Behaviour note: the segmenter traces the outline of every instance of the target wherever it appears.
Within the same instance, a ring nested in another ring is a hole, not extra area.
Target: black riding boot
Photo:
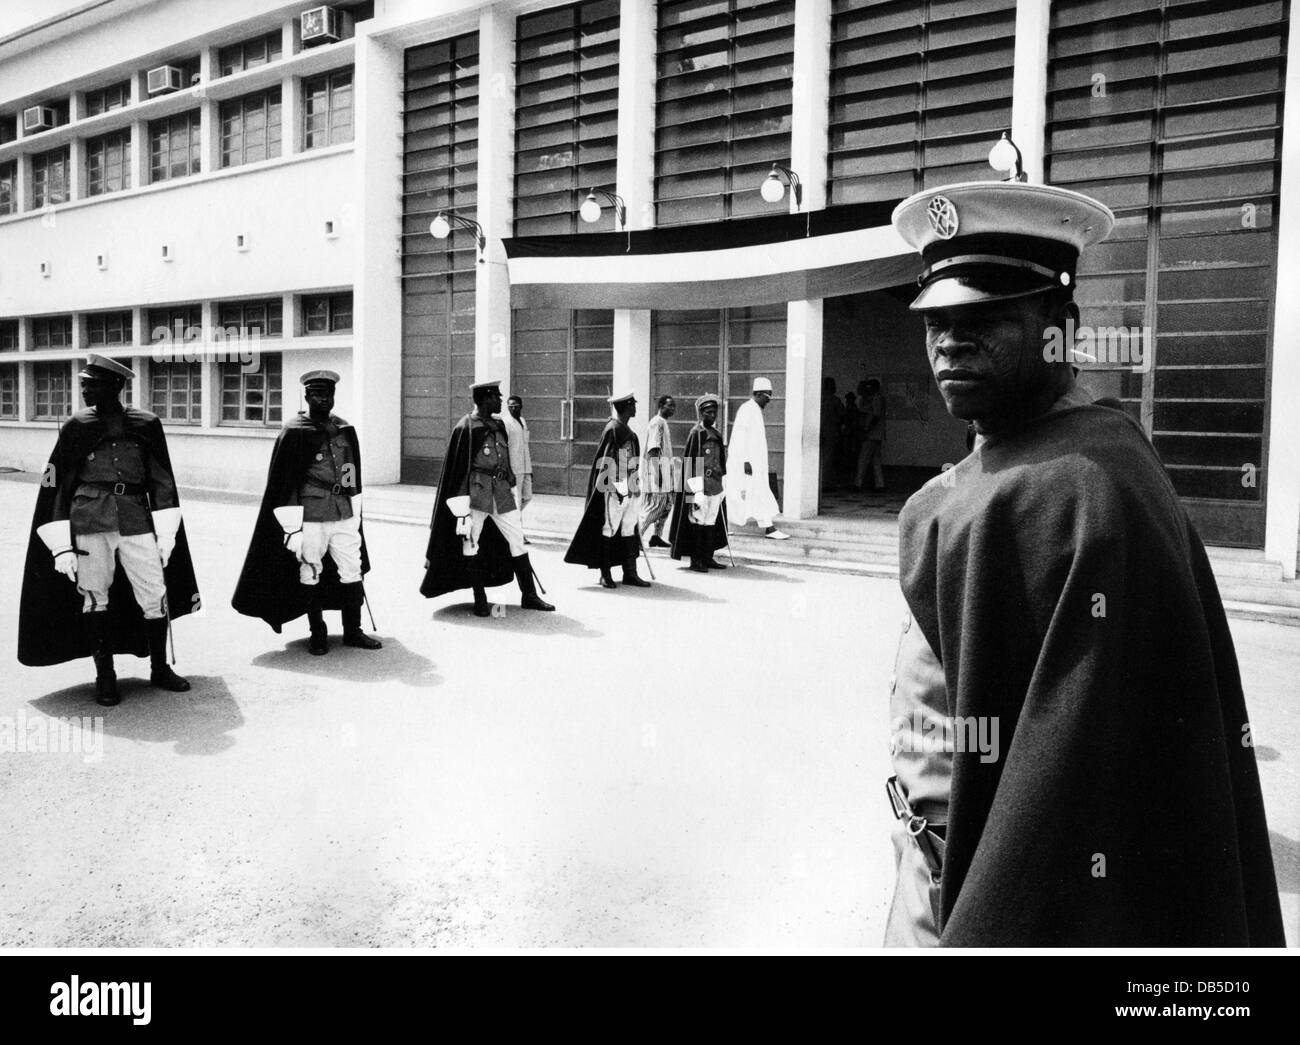
[[[556,608],[543,600],[537,595],[529,556],[525,553],[524,555],[513,557],[512,561],[516,578],[522,593],[521,604],[522,608],[544,611],[552,611]]]
[[[97,704],[107,707],[115,706],[120,703],[120,695],[117,688],[113,657],[108,643],[107,612],[83,613],[83,622],[91,638],[93,659],[96,670]]]
[[[491,616],[491,605],[488,600],[485,588],[480,582],[481,574],[476,557],[472,557],[466,564],[474,599],[473,612],[475,616],[485,618]]]
[[[615,556],[613,552],[612,544],[618,538],[601,536],[600,555],[601,560],[600,571],[600,584],[603,588],[612,589],[617,586],[611,575],[611,569]]]
[[[361,611],[364,600],[363,586],[361,582],[341,585],[344,595],[344,603],[342,609],[342,616],[344,632],[343,642],[346,646],[371,650],[382,649],[382,642],[365,634],[361,627]]]
[[[191,687],[187,680],[177,675],[167,663],[167,649],[168,621],[166,617],[153,620],[145,620],[151,661],[151,670],[150,679],[151,685],[174,692],[188,691]]]
[[[639,577],[637,570],[640,547],[639,539],[635,534],[614,539],[622,542],[623,561],[622,580],[624,585],[646,588],[651,586],[650,582]]]
[[[309,652],[313,655],[325,655],[329,651],[328,633],[323,614],[319,589],[319,585],[305,585],[307,598],[307,613],[310,629]]]

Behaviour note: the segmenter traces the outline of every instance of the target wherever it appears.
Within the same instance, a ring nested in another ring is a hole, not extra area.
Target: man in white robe
[[[775,527],[773,520],[779,509],[769,484],[768,451],[763,412],[773,396],[770,379],[759,377],[754,380],[751,399],[737,409],[727,450],[730,466],[726,477],[728,517],[740,526],[753,519],[764,529],[767,539],[786,540],[789,536]]]

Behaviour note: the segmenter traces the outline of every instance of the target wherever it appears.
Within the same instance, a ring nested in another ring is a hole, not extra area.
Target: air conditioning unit
[[[182,86],[182,69],[167,65],[148,70],[147,77],[147,93],[151,96],[180,90]]]
[[[306,46],[334,42],[352,35],[353,19],[351,13],[329,6],[320,6],[303,11],[300,16],[301,41]]]
[[[23,110],[23,127],[25,133],[29,133],[49,129],[56,125],[56,113],[53,108],[42,106],[34,106]]]

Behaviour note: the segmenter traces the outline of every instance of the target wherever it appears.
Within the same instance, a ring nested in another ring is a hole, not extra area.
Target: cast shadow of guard
[[[308,638],[295,639],[282,649],[266,652],[253,659],[252,665],[256,667],[358,683],[373,684],[394,681],[417,687],[435,687],[443,682],[432,660],[408,648],[392,637],[377,632],[376,636],[384,643],[383,649],[370,651],[344,646],[340,635],[335,633],[330,636],[330,650],[325,656],[313,656],[308,651]]]
[[[96,705],[94,683],[72,686],[30,701],[30,705],[44,715],[57,718],[102,717],[104,734],[147,743],[174,743],[175,753],[182,755],[215,755],[233,747],[236,739],[230,734],[244,725],[242,713],[221,677],[190,675],[191,688],[189,692],[177,693],[151,687],[144,678],[118,677],[122,703],[115,707],[105,708]]]
[[[517,604],[493,602],[493,616],[485,618],[476,617],[472,611],[472,603],[465,602],[439,607],[431,614],[434,622],[489,629],[497,629],[521,634],[558,635],[588,639],[602,637],[604,633],[587,627],[579,621],[558,612],[540,612],[524,609]]]
[[[627,591],[627,597],[631,599],[672,602],[689,602],[721,604],[727,601],[687,589],[664,583],[660,574],[649,589],[632,588]],[[602,591],[597,580],[582,586],[580,590]],[[619,587],[610,593],[610,598],[617,598],[624,585],[620,582]],[[643,579],[649,579],[642,574]]]

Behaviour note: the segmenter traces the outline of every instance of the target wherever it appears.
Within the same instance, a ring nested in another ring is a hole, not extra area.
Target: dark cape
[[[604,460],[613,460],[614,478],[621,479],[628,475],[626,468],[627,462],[637,460],[640,455],[639,439],[626,423],[611,418],[602,434],[589,476],[584,513],[565,556],[566,562],[599,569],[610,564],[602,559],[602,548],[606,491],[596,489]],[[616,560],[619,565],[629,558],[635,558],[640,552],[639,539],[634,536],[627,540],[628,547],[622,548]]]
[[[308,612],[305,588],[299,581],[299,562],[284,546],[284,529],[273,514],[275,508],[299,503],[298,492],[316,454],[324,444],[326,434],[304,414],[300,414],[285,423],[273,447],[266,486],[246,557],[231,603],[238,613],[265,620],[278,635],[284,624]],[[318,588],[323,609],[343,609],[345,597],[334,560],[326,553]],[[356,484],[354,495],[362,492],[361,457],[356,429],[341,418],[330,417],[351,445]],[[363,576],[371,570],[363,524],[361,528],[361,567]]]
[[[1205,551],[1151,445],[1134,422],[1117,410],[1088,404],[1045,415],[1011,438],[991,440],[910,498],[900,517],[901,584],[908,606],[944,667],[950,715],[994,718],[999,726],[998,758],[985,764],[977,750],[955,753],[941,890],[942,946],[1283,946],[1284,939],[1265,814],[1233,642]]]
[[[52,554],[36,533],[38,527],[54,520],[57,504],[65,518],[76,488],[80,463],[106,435],[106,425],[91,408],[75,413],[61,429],[39,490],[28,542],[20,603],[18,646],[18,661],[27,666],[48,666],[92,655],[91,640],[81,624],[83,598],[72,581],[55,570]],[[149,654],[144,618],[119,560],[109,595],[109,641],[113,652],[143,656]],[[164,570],[169,615],[174,620],[200,608],[200,599],[183,520],[168,565]],[[174,479],[163,426],[153,413],[125,406],[124,411],[125,436],[143,446],[146,468],[155,462]]]
[[[442,474],[438,483],[426,554],[426,568],[419,592],[427,598],[478,585],[486,588],[511,583],[514,579],[514,568],[508,544],[490,517],[484,520],[476,556],[468,557],[462,553],[462,538],[455,533],[456,518],[446,506],[447,497],[468,493],[468,474],[471,459],[476,452],[470,424],[472,416],[467,413],[453,429],[444,458]],[[471,561],[476,572],[471,572]]]
[[[670,557],[676,560],[702,550],[698,542],[702,528],[689,518],[692,494],[685,490],[684,486],[675,493],[670,535]],[[701,437],[702,425],[698,424],[689,433],[682,455],[683,467],[683,484],[687,476],[693,475],[693,463],[702,460]],[[706,550],[711,553],[728,546],[725,496],[706,540]]]

